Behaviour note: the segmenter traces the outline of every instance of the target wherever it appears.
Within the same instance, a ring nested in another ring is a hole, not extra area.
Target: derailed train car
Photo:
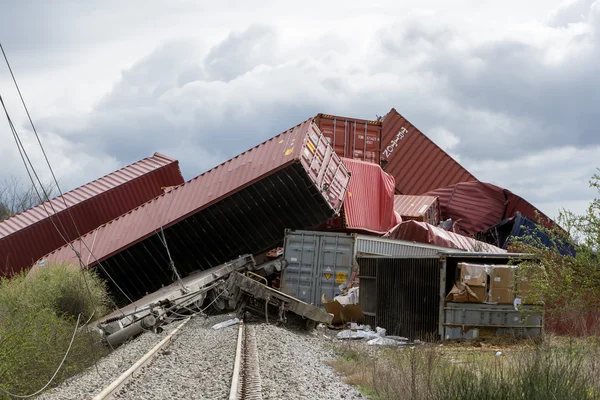
[[[72,243],[73,247],[79,250],[84,264],[90,267],[101,263],[100,273],[111,277],[130,298],[136,299],[174,281],[177,274],[185,275],[193,271],[207,269],[243,254],[256,254],[270,249],[282,242],[285,228],[306,229],[318,225],[339,214],[350,178],[348,171],[312,119],[301,124],[249,150],[92,231]],[[78,256],[70,246],[64,246],[39,260],[35,268],[54,262],[78,262]]]

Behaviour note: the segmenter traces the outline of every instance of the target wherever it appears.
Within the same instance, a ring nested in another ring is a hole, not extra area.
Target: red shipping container
[[[162,194],[164,188],[178,185],[184,182],[177,160],[155,153],[154,155],[125,167],[64,194],[64,198],[58,197],[14,216],[0,223],[0,276],[7,276],[27,268],[41,257],[66,244],[61,235],[70,241],[78,237],[77,230],[83,234]],[[76,231],[70,216],[65,207],[65,201],[77,227]],[[52,222],[61,230],[60,235]]]
[[[439,201],[437,197],[433,196],[396,195],[394,198],[394,208],[397,214],[399,214],[402,220],[414,220],[428,223],[435,226],[439,224],[440,217],[439,206]]]
[[[401,221],[394,211],[394,179],[383,171],[379,165],[357,160],[342,158],[343,163],[351,173],[350,181],[342,210],[341,216],[331,220],[316,229],[355,232],[363,232],[382,235]]]
[[[307,229],[320,224],[339,214],[349,181],[349,172],[311,119],[249,150],[96,229],[83,236],[82,240],[93,250],[93,257],[78,239],[72,243],[79,250],[86,265],[91,266],[101,262],[110,275],[120,277],[119,285],[133,298],[142,296],[172,282],[172,274],[168,269],[167,253],[155,233],[163,231],[178,270],[184,275],[197,270],[204,270],[248,253],[257,254],[273,248],[283,241],[285,229]],[[70,262],[78,260],[70,247],[64,246],[41,259],[34,269],[52,262]]]
[[[397,194],[403,194],[420,195],[434,189],[447,186],[461,182],[473,181],[478,180],[463,167],[394,109],[392,109],[384,118],[382,123],[381,156],[381,164],[384,170],[395,178]]]
[[[536,211],[542,217],[545,226],[551,228],[554,224],[549,218],[528,202],[521,197],[505,189],[492,184],[478,181],[474,182],[465,182],[431,191],[426,194],[439,197],[442,220],[450,218],[455,222],[454,227],[455,232],[468,235],[472,235],[483,231],[495,225],[505,218],[513,217],[517,212],[537,222]]]
[[[380,150],[382,126],[381,122],[349,118],[322,114],[318,114],[315,119],[318,126],[338,155],[342,157],[366,161],[372,163],[379,164],[380,160]]]

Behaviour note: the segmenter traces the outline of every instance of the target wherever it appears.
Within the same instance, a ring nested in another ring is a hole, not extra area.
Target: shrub
[[[70,343],[79,314],[81,327],[90,317],[99,317],[106,313],[109,299],[104,282],[92,271],[81,271],[76,267],[69,265],[59,265],[44,268],[28,276],[23,273],[12,278],[0,280],[0,380],[2,388],[17,394],[24,395],[37,391],[50,379],[59,365]],[[92,364],[94,358],[107,353],[99,341],[99,337],[86,328],[79,329],[68,357],[52,386]],[[0,393],[0,399],[5,398]]]
[[[356,349],[340,349],[341,358],[331,364],[338,372],[346,377],[346,382],[360,387],[362,393],[369,393],[376,399],[458,400],[481,399],[600,399],[600,346],[590,338],[584,341],[521,347],[503,352],[502,356],[495,356],[496,350],[440,347],[430,345],[413,348],[380,349],[374,356]]]

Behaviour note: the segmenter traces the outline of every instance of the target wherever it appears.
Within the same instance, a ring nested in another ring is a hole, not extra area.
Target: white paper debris
[[[406,343],[383,337],[378,337],[373,339],[372,339],[367,342],[368,345],[375,345],[394,346],[405,345]]]
[[[235,318],[228,320],[214,325],[213,324],[212,329],[221,329],[230,326],[238,324],[241,321],[237,318]]]
[[[366,331],[360,330],[356,331],[348,330],[343,330],[336,335],[337,339],[373,339],[379,337],[375,332],[371,331]]]

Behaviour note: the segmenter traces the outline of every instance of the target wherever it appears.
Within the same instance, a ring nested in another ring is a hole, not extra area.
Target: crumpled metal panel
[[[63,235],[69,241],[79,237],[65,206],[65,201],[75,221],[79,233],[83,234],[162,194],[164,188],[178,185],[184,182],[177,160],[155,152],[154,155],[125,167],[64,194],[64,198],[58,197],[14,216],[0,223],[0,276],[17,272],[30,266],[42,256],[64,245],[65,242],[52,223],[53,220]]]
[[[387,238],[394,239],[412,241],[468,251],[473,252],[506,253],[506,250],[497,247],[456,233],[446,231],[443,229],[426,223],[411,220],[402,222],[385,235]]]
[[[427,195],[439,197],[442,219],[452,218],[454,225],[453,230],[458,233],[472,235],[488,229],[506,218],[514,217],[518,212],[537,222],[536,211],[543,218],[545,226],[551,228],[554,223],[547,216],[521,197],[508,190],[492,184],[477,181],[475,182],[466,182],[430,191]]]
[[[318,229],[352,232],[364,232],[379,235],[383,235],[401,220],[394,211],[394,178],[383,171],[379,165],[347,158],[342,158],[343,163],[351,173],[350,181],[342,210],[342,216],[329,222]]]

